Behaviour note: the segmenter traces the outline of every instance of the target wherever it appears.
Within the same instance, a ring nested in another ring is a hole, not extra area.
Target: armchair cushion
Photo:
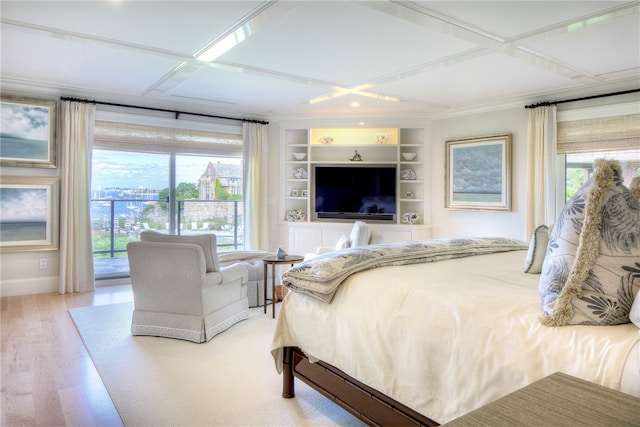
[[[217,253],[217,240],[215,234],[197,234],[185,236],[171,235],[150,231],[144,231],[140,233],[140,241],[147,242],[170,243],[189,243],[198,245],[202,248],[205,260],[207,272],[215,272],[220,271],[220,265]]]

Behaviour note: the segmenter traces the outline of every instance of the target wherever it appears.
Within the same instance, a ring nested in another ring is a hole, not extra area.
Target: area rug
[[[167,338],[132,336],[129,331],[133,307],[132,302],[70,309],[70,314],[125,426],[363,426],[360,421],[300,381],[296,381],[296,397],[292,399],[281,398],[282,377],[277,374],[269,349],[275,321],[260,308],[251,309],[250,317],[215,337],[207,343],[199,344]]]

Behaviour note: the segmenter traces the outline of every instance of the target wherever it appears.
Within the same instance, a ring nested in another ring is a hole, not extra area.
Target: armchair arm
[[[220,272],[222,275],[222,282],[224,283],[234,281],[240,279],[241,283],[247,283],[248,279],[248,271],[246,265],[234,265],[236,264],[220,268]]]

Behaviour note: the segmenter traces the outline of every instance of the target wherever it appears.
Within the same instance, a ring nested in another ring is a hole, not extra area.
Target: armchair
[[[220,266],[216,250],[216,236],[212,234],[177,236],[144,231],[140,235],[142,241],[129,243],[127,247],[134,298],[134,310],[131,329],[132,335],[149,335],[183,339],[199,343],[209,341],[212,337],[249,316],[247,292],[248,273],[246,267],[241,265]]]

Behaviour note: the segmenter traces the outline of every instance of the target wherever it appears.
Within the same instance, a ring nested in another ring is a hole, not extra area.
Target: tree
[[[220,182],[219,178],[216,178],[214,186],[214,189],[216,200],[241,200],[242,196],[241,195],[233,194],[230,193],[223,188]]]
[[[175,191],[176,195],[176,200],[181,200],[198,199],[199,195],[199,191],[196,185],[192,183],[187,183],[183,182],[178,184]],[[169,194],[169,189],[165,188],[159,192],[159,206],[164,210],[168,209],[167,205],[167,201]]]

